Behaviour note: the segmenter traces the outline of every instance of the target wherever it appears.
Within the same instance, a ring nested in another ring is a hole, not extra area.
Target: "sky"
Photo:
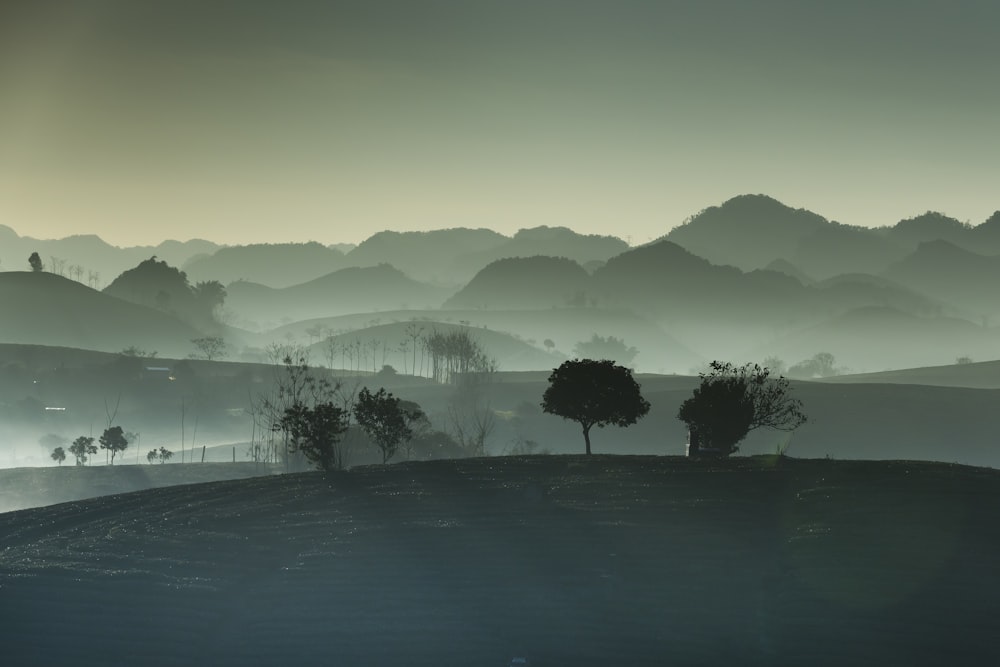
[[[0,223],[39,239],[94,232],[117,246],[202,238],[226,244],[289,241],[358,242],[377,232],[485,226],[507,234],[537,225],[566,226],[582,233],[612,234],[638,244],[660,236],[699,211],[740,194],[764,194],[843,223],[879,227],[932,209],[977,225],[1000,207],[1000,86],[996,85],[1000,4],[992,0],[649,0],[284,0],[4,0],[0,5]]]

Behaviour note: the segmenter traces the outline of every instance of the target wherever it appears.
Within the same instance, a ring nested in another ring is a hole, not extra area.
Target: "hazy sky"
[[[1000,206],[1000,38],[1000,3],[995,0],[648,0],[360,0],[356,2],[225,0],[3,0],[0,4],[0,223],[37,238],[92,232],[120,245],[199,237],[225,243],[280,241],[357,242],[377,231],[486,226],[505,233],[543,224],[629,237],[634,244],[660,235],[701,209],[742,193],[763,193],[845,223],[881,226],[932,208],[977,225]]]

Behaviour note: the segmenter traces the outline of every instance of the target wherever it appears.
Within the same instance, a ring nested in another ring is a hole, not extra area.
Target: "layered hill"
[[[626,242],[616,237],[597,235],[583,235],[564,227],[541,227],[520,230],[511,238],[501,245],[478,252],[470,252],[457,258],[454,266],[466,275],[473,275],[491,262],[507,258],[528,258],[538,256],[546,256],[567,258],[582,266],[599,264],[629,248]]]
[[[259,328],[267,328],[279,323],[356,313],[372,313],[376,311],[411,307],[424,308],[436,308],[446,298],[450,290],[413,280],[394,267],[384,264],[371,267],[348,267],[304,283],[280,289],[243,281],[230,284],[227,288],[226,305],[243,321],[254,323]]]
[[[613,236],[583,235],[566,228],[542,226],[518,231],[512,238],[488,230],[454,229],[425,232],[381,232],[366,240],[348,254],[347,259],[352,264],[362,266],[388,262],[413,278],[443,285],[459,286],[467,282],[479,271],[491,263],[500,259],[549,255],[569,258],[577,263],[600,262],[627,249],[627,243]]]
[[[171,240],[164,241],[156,246],[139,246],[122,248],[108,244],[96,235],[75,235],[59,239],[37,239],[27,236],[20,236],[11,228],[0,224],[0,246],[3,250],[3,263],[0,267],[6,270],[28,269],[28,256],[37,251],[48,271],[61,271],[63,275],[72,276],[71,270],[78,266],[82,270],[80,279],[86,281],[91,273],[99,274],[97,285],[104,285],[113,277],[154,255],[174,265],[180,265],[198,254],[213,252],[220,247],[213,242],[197,239],[183,242]],[[53,256],[62,266],[53,266]]]
[[[994,564],[1000,533],[992,510],[1000,496],[996,471],[898,461],[859,463],[762,458],[699,464],[670,457],[593,457],[496,458],[376,467],[335,474],[313,473],[165,488],[0,515],[0,578],[5,659],[9,664],[88,665],[292,664],[439,665],[505,664],[518,655],[541,665],[775,665],[994,664],[1000,655],[989,624],[1000,612],[1000,582]],[[52,641],[52,626],[70,612],[75,622],[59,623],[59,641]]]
[[[1000,312],[995,286],[1000,283],[1000,256],[987,256],[964,249],[944,240],[922,242],[914,252],[888,268],[884,275],[900,284],[929,295],[950,304],[959,312],[974,319],[993,317]]]
[[[345,267],[347,263],[343,252],[314,242],[306,243],[271,244],[257,244],[221,248],[212,254],[194,258],[182,266],[192,281],[216,280],[224,284],[239,281],[258,283],[274,288],[283,288],[313,280]]]
[[[819,352],[832,353],[839,362],[855,373],[953,363],[959,356],[983,359],[995,358],[1000,347],[1000,332],[996,329],[988,329],[963,319],[944,317],[922,317],[902,312],[894,308],[874,306],[852,310],[821,323],[777,338],[746,352],[743,356],[754,359],[777,356],[791,364],[809,358]]]
[[[479,253],[503,245],[509,238],[491,230],[481,229],[456,228],[421,232],[403,232],[385,231],[375,234],[361,243],[347,255],[348,262],[355,266],[369,266],[384,263],[390,264],[415,279],[443,285],[455,285],[467,280],[468,276],[457,271],[456,264],[458,256]]]
[[[84,348],[101,351],[118,351],[131,346],[157,350],[163,355],[186,356],[191,350],[190,340],[201,335],[199,331],[164,313],[101,293],[74,281],[46,272],[0,272],[0,309],[8,314],[0,323],[0,342],[33,344]]]
[[[932,241],[946,241],[964,249],[981,253],[1000,254],[1000,214],[977,226],[962,223],[941,213],[931,211],[888,226],[871,229],[830,221],[806,209],[793,209],[765,195],[740,195],[718,206],[707,208],[667,234],[665,238],[716,264],[730,264],[746,271],[766,267],[774,260],[786,260],[808,275],[821,280],[844,273],[881,273],[916,249],[919,244]]]

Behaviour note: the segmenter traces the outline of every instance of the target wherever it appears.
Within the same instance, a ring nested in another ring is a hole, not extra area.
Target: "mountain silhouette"
[[[902,220],[886,230],[886,235],[889,239],[913,249],[920,243],[937,240],[944,240],[963,247],[971,236],[971,227],[957,220],[938,212],[929,211],[915,217]]]
[[[736,266],[744,270],[760,269],[779,257],[793,258],[799,239],[828,224],[825,218],[804,209],[794,209],[766,195],[741,195],[728,200],[721,205],[705,209],[680,226],[674,228],[666,235],[666,239],[715,264]]]

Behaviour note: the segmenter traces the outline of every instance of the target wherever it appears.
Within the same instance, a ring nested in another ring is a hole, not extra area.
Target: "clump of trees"
[[[757,364],[738,366],[728,362],[713,361],[708,372],[700,374],[701,381],[691,397],[683,402],[678,412],[678,418],[688,426],[692,455],[728,456],[738,451],[739,443],[753,430],[763,427],[791,432],[807,421],[800,401],[791,396],[789,381],[781,376],[773,377],[770,370]]]
[[[804,379],[832,377],[841,374],[845,369],[840,368],[835,365],[836,361],[834,355],[827,352],[820,352],[809,359],[803,360],[789,367],[787,372],[789,377]]]
[[[255,461],[282,461],[290,468],[306,462],[324,470],[343,469],[346,459],[342,438],[349,426],[350,408],[354,393],[344,391],[340,382],[334,381],[327,375],[318,373],[309,366],[307,350],[297,347],[276,345],[269,347],[268,353],[272,358],[276,372],[274,389],[251,400],[250,412],[254,426],[250,456]]]
[[[174,315],[203,330],[215,328],[226,297],[225,287],[218,281],[199,282],[194,285],[189,284],[186,273],[153,256],[121,274],[105,288],[104,292],[128,301],[155,308]]]
[[[51,458],[55,461],[61,466],[62,462],[66,459],[66,453],[63,447],[60,446],[55,448],[51,454]]]
[[[573,352],[578,358],[599,359],[606,359],[611,360],[623,366],[630,367],[638,353],[637,348],[626,345],[624,340],[613,336],[601,337],[595,333],[589,341],[581,341],[574,346]]]
[[[41,272],[43,269],[43,264],[41,258],[37,252],[32,252],[28,260],[32,272]]]
[[[383,465],[395,455],[402,443],[410,441],[414,435],[413,424],[424,417],[423,412],[409,404],[404,406],[402,401],[381,387],[374,395],[365,386],[359,393],[354,406],[354,416],[359,426],[381,451]]]
[[[460,330],[441,332],[435,330],[426,336],[425,343],[430,359],[433,378],[436,382],[458,384],[468,380],[474,380],[476,376],[489,375],[497,371],[497,363],[473,337],[468,331]]]
[[[158,449],[154,448],[148,452],[146,457],[148,462],[151,463],[158,460],[160,464],[166,463],[173,456],[173,452],[162,446]]]
[[[553,371],[549,378],[549,387],[545,390],[541,406],[543,411],[581,424],[586,446],[586,454],[591,455],[590,430],[595,426],[602,428],[608,425],[624,427],[630,426],[648,413],[651,404],[641,395],[640,387],[632,375],[632,371],[609,360],[577,359],[566,361]]]
[[[97,454],[98,448],[94,444],[94,438],[87,436],[80,436],[70,445],[69,450],[75,457],[77,466],[85,465],[91,456]]]
[[[285,408],[277,426],[288,436],[293,452],[299,452],[310,462],[322,470],[332,470],[344,468],[340,450],[337,446],[343,433],[347,430],[347,425],[345,411],[331,401],[323,401],[308,405],[300,400]]]

